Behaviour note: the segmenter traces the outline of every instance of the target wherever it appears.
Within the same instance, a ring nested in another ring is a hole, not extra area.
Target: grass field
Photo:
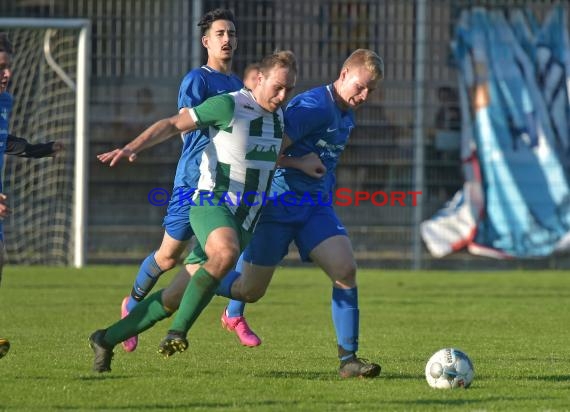
[[[359,275],[361,319],[360,355],[383,365],[382,376],[373,380],[341,380],[337,375],[336,346],[330,315],[330,286],[324,275],[311,268],[281,268],[263,301],[247,306],[248,319],[264,341],[261,347],[251,349],[239,346],[234,336],[220,328],[219,316],[224,304],[223,298],[215,298],[191,331],[189,351],[164,360],[155,351],[169,324],[168,319],[142,335],[138,351],[126,354],[117,346],[111,374],[91,373],[92,353],[87,344],[88,334],[117,320],[121,299],[130,288],[136,268],[128,266],[110,267],[97,266],[81,270],[38,267],[6,267],[0,294],[0,336],[11,339],[11,352],[0,361],[0,410],[100,410],[119,411],[204,410],[269,411],[311,410],[320,411],[504,410],[561,411],[570,409],[570,274],[562,272],[418,272],[362,270]],[[474,362],[476,374],[472,387],[466,390],[439,391],[429,388],[423,376],[425,363],[434,351],[445,346],[455,346],[467,352]],[[159,284],[166,285],[172,275],[166,274]]]

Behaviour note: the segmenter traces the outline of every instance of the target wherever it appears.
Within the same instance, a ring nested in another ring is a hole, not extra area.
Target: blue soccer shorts
[[[264,206],[260,219],[256,226],[251,240],[244,253],[244,260],[251,263],[262,266],[277,266],[287,254],[291,241],[295,242],[302,260],[306,262],[310,261],[309,255],[315,247],[328,238],[339,235],[348,236],[347,232],[334,211],[331,205],[288,205],[283,202],[270,202]]]
[[[168,204],[166,217],[164,217],[162,226],[164,227],[167,234],[178,241],[189,241],[194,234],[190,224],[190,209],[191,203],[188,198],[191,192],[191,189],[181,187],[177,187],[173,189],[170,200]]]

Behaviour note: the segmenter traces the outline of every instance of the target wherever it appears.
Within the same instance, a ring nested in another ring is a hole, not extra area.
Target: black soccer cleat
[[[93,371],[98,372],[111,372],[111,362],[114,355],[113,349],[108,347],[104,342],[103,338],[105,334],[106,330],[96,330],[89,338],[89,345],[93,351],[95,355],[93,366]]]
[[[350,358],[341,362],[339,370],[339,375],[343,378],[350,378],[354,377],[365,378],[371,378],[375,377],[379,375],[381,371],[381,366],[377,364],[368,361],[364,359],[354,356]]]
[[[10,348],[10,344],[8,340],[4,338],[0,338],[0,358],[4,357],[8,352]]]
[[[168,357],[172,356],[175,352],[184,352],[188,347],[188,342],[185,336],[181,332],[175,331],[168,331],[167,335],[162,341],[159,346],[158,353],[162,354],[164,357]]]

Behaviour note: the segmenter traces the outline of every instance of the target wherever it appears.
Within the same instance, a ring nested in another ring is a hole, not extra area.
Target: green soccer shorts
[[[192,206],[190,216],[190,223],[198,241],[196,245],[184,261],[185,264],[201,264],[207,261],[208,258],[204,251],[208,236],[216,229],[224,227],[230,227],[236,232],[240,243],[240,251],[243,251],[251,239],[252,234],[241,227],[235,216],[226,205],[199,205]]]

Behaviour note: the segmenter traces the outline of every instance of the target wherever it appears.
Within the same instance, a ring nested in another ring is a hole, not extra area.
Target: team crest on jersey
[[[263,161],[276,162],[278,155],[277,146],[272,144],[270,145],[264,146],[260,144],[253,144],[253,146],[246,154],[246,160],[252,160]]]
[[[8,120],[8,110],[6,108],[2,108],[1,113],[0,111],[0,115],[4,120]]]
[[[315,146],[324,149],[320,157],[337,158],[340,154],[344,149],[345,145],[339,144],[335,144],[327,143],[324,139],[320,139],[316,142]]]

